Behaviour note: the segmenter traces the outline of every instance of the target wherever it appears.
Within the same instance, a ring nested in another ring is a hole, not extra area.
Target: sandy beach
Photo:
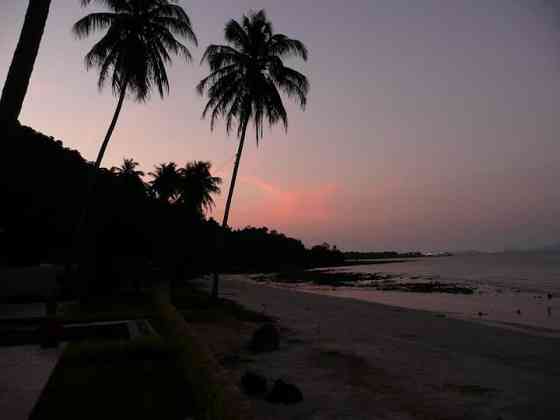
[[[257,284],[242,276],[227,276],[222,282],[222,296],[278,319],[282,334],[281,349],[272,353],[248,357],[235,373],[240,374],[247,369],[257,370],[271,379],[283,378],[299,386],[304,393],[304,402],[294,406],[275,406],[258,399],[254,401],[260,419],[508,419],[554,419],[560,417],[560,402],[558,395],[560,380],[560,339],[504,329],[472,322],[446,318],[436,313],[406,309],[349,299],[317,295]]]

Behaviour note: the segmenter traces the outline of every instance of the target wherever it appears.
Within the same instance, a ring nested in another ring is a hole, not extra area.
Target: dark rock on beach
[[[273,387],[270,393],[267,397],[267,402],[278,404],[278,403],[289,404],[296,404],[303,401],[303,395],[300,389],[296,386],[292,384],[287,383],[279,379],[275,382]]]
[[[472,295],[476,289],[462,285],[437,281],[437,276],[428,276],[424,278],[421,276],[411,276],[409,282],[403,281],[402,275],[375,273],[364,273],[342,272],[327,270],[315,270],[313,271],[303,271],[295,273],[280,273],[270,279],[274,281],[282,283],[309,283],[322,286],[339,287],[357,287],[383,291],[392,291],[422,293],[436,293],[459,294]]]
[[[253,352],[258,353],[271,352],[277,350],[279,347],[279,342],[280,338],[278,328],[273,324],[266,324],[261,327],[254,333],[248,348]]]
[[[264,376],[257,373],[251,371],[247,371],[241,378],[241,382],[242,388],[247,395],[252,396],[266,393],[267,389],[267,380]]]
[[[434,282],[425,283],[419,282],[403,283],[388,285],[384,285],[378,288],[379,290],[388,291],[399,291],[419,293],[437,293],[460,294],[474,294],[474,289],[454,284],[438,282]]]

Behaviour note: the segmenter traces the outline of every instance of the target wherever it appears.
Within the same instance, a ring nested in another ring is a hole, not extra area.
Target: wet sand
[[[472,295],[435,293],[417,293],[371,290],[366,288],[338,287],[334,288],[304,284],[295,286],[299,291],[337,297],[349,298],[378,303],[405,308],[443,313],[450,317],[491,324],[505,328],[515,328],[530,333],[560,337],[560,301],[559,297],[549,300],[542,294],[518,293],[507,291],[501,293],[489,292],[482,294],[476,293]],[[274,286],[295,288],[291,285],[272,284]]]
[[[433,312],[406,309],[349,299],[324,296],[257,284],[242,276],[228,276],[222,283],[223,296],[235,300],[248,307],[278,318],[284,336],[280,351],[251,357],[244,369],[256,369],[272,379],[283,378],[296,384],[302,389],[305,401],[295,406],[274,406],[257,399],[255,405],[262,419],[441,419],[552,419],[560,416],[558,389],[560,382],[560,339],[521,332],[445,317]]]

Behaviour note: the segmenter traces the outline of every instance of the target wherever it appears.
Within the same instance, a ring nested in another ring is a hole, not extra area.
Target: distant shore
[[[303,293],[296,290],[257,284],[244,276],[226,276],[222,283],[223,296],[278,319],[284,338],[279,351],[251,359],[247,367],[258,370],[270,377],[282,377],[300,386],[304,394],[304,402],[296,406],[271,408],[269,404],[259,400],[253,401],[264,419],[319,418],[326,420],[340,418],[366,419],[386,417],[400,419],[419,418],[444,419],[551,419],[560,411],[560,402],[556,396],[559,371],[560,339],[530,335],[519,332],[439,316],[432,312],[403,309],[375,303]]]

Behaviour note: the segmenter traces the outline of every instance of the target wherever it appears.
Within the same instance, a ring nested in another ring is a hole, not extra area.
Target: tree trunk
[[[98,172],[109,142],[111,138],[121,112],[126,93],[128,83],[126,80],[121,91],[115,112],[95,162],[94,168],[89,175],[88,184],[81,213],[75,228],[72,243],[72,248],[76,248],[79,263],[83,266],[83,259],[89,254],[90,260],[94,260],[95,256],[95,232],[88,232],[87,226],[88,224],[88,215],[95,192]],[[88,244],[80,239],[84,231],[92,237]],[[88,278],[93,277],[94,273],[83,273]],[[89,287],[88,281],[85,282],[86,294]],[[89,270],[93,270],[92,266]],[[88,250],[85,245],[88,245]]]
[[[96,183],[98,171],[115,127],[122,109],[122,108],[126,94],[127,82],[125,82],[120,94],[117,106],[114,115],[99,151],[94,165],[94,169],[90,174],[88,178],[88,184],[81,215],[76,226],[75,233],[75,239],[79,236],[87,218],[87,215]]]
[[[99,169],[107,147],[110,140],[118,119],[123,105],[124,100],[126,96],[126,91],[128,83],[126,80],[121,91],[118,103],[112,120],[104,140],[98,154],[95,164],[95,169]]]
[[[220,261],[224,260],[222,256],[224,247],[224,240],[223,236],[228,225],[229,214],[236,181],[241,157],[244,145],[248,123],[250,121],[245,121],[244,124],[240,140],[237,154],[231,181],[222,224],[222,230],[219,234],[218,245],[218,257]],[[213,276],[212,297],[215,301],[218,297],[219,277],[218,271],[216,268]]]
[[[9,69],[0,100],[0,123],[3,127],[14,125],[17,123],[29,84],[48,16],[51,0],[30,0],[28,6],[24,22],[16,49]]]

